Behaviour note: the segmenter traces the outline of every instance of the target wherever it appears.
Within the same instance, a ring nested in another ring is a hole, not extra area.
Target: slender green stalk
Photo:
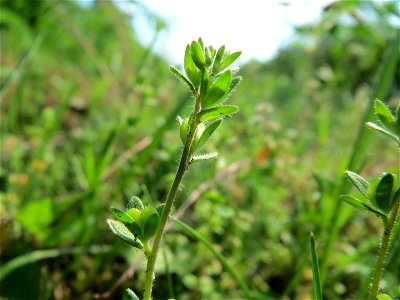
[[[396,222],[400,207],[400,202],[399,200],[391,215],[388,224],[385,228],[383,233],[382,240],[379,252],[378,260],[377,260],[375,269],[374,274],[372,278],[372,287],[369,299],[371,300],[375,300],[377,296],[379,289],[380,281],[383,271],[385,264],[386,259],[388,252],[394,226]]]
[[[198,122],[198,114],[201,108],[199,91],[196,92],[195,99],[195,109],[189,131],[175,177],[167,197],[164,209],[155,235],[152,249],[147,258],[148,258],[146,270],[143,299],[146,300],[151,300],[154,272],[157,255],[159,249],[165,226],[169,216],[178,188],[188,167],[191,154],[191,148]]]
[[[399,58],[397,43],[394,41],[391,47],[388,51],[388,55],[379,72],[378,73],[378,80],[373,93],[371,100],[365,110],[353,148],[347,168],[347,170],[359,170],[360,162],[364,157],[363,153],[369,138],[370,133],[365,127],[365,123],[371,116],[373,112],[373,100],[377,98],[385,98],[391,83],[392,83],[396,65]],[[335,240],[336,240],[341,226],[340,221],[343,209],[343,201],[338,201],[336,205],[333,213],[330,219],[331,228],[328,228],[326,245],[322,257],[320,270],[321,280],[321,285],[323,288],[324,285],[330,258]],[[341,184],[338,190],[337,197],[348,192],[350,185],[346,177],[343,177]]]

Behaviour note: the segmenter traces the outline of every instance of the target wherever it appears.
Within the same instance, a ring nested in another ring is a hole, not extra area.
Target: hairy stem
[[[150,253],[147,257],[147,261],[146,274],[143,297],[144,300],[151,300],[154,272],[157,255],[159,249],[165,226],[167,221],[179,186],[188,167],[191,156],[191,148],[198,122],[198,114],[200,111],[200,97],[198,93],[196,93],[195,109],[191,123],[190,128],[179,163],[178,169],[171,187],[167,196],[165,206],[155,235],[152,249]]]
[[[385,265],[385,261],[388,253],[393,229],[396,222],[399,211],[400,205],[400,201],[398,201],[390,217],[389,221],[385,227],[382,238],[381,246],[380,247],[378,259],[376,263],[374,274],[372,280],[372,287],[369,299],[371,300],[375,300],[377,296],[379,289],[380,281],[383,271]]]

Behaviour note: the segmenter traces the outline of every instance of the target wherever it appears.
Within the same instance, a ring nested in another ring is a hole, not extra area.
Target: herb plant
[[[343,195],[342,198],[345,202],[357,208],[374,214],[380,218],[384,229],[381,240],[378,257],[376,263],[372,276],[371,287],[369,298],[370,300],[381,299],[391,299],[387,294],[379,294],[380,281],[384,270],[386,258],[390,250],[390,246],[393,241],[399,241],[398,233],[394,231],[395,224],[398,218],[400,206],[400,193],[399,170],[398,174],[384,173],[380,176],[369,182],[358,174],[351,171],[346,171],[346,175],[361,194],[361,199],[347,195]],[[383,134],[392,139],[397,143],[400,154],[400,104],[397,105],[396,112],[394,115],[385,104],[377,99],[374,104],[374,110],[380,124],[368,122],[367,126],[372,129]]]
[[[171,72],[188,86],[194,98],[193,112],[186,118],[177,117],[180,127],[180,135],[183,145],[183,149],[176,174],[167,196],[165,203],[156,207],[143,205],[142,201],[136,196],[132,197],[124,210],[112,207],[111,212],[116,219],[108,219],[107,222],[112,232],[119,238],[130,245],[144,252],[147,262],[145,283],[144,284],[143,299],[147,300],[151,299],[153,286],[154,272],[157,256],[164,231],[167,222],[180,184],[186,171],[191,164],[198,161],[215,158],[218,153],[202,153],[205,145],[215,131],[221,124],[224,118],[237,112],[239,107],[222,104],[241,80],[240,76],[235,76],[236,70],[227,68],[240,56],[241,52],[228,53],[223,45],[217,50],[211,46],[205,47],[201,38],[186,46],[184,58],[184,74],[174,67],[170,67]],[[139,299],[133,291],[128,288],[127,293],[133,299]],[[152,245],[148,242],[154,238]]]

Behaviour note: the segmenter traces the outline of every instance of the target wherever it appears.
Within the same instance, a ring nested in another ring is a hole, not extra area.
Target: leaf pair
[[[400,190],[397,176],[389,173],[384,173],[382,177],[376,179],[371,184],[361,176],[351,171],[346,171],[347,176],[353,184],[365,198],[369,200],[369,203],[348,195],[340,196],[347,203],[359,209],[373,213],[385,219],[387,214],[392,210],[395,205],[400,199]]]
[[[133,246],[140,249],[143,249],[143,243],[147,243],[150,238],[154,236],[160,220],[159,211],[155,208],[150,206],[144,207],[141,201],[138,197],[134,196],[129,201],[125,211],[117,208],[110,208],[111,212],[117,220],[108,219],[107,222],[110,228],[115,235],[124,241]]]

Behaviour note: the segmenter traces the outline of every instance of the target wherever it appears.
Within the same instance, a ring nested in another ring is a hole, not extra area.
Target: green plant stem
[[[390,217],[388,224],[385,228],[383,233],[382,240],[379,252],[379,254],[374,273],[372,280],[372,287],[369,299],[371,300],[375,300],[377,296],[379,289],[380,281],[383,271],[385,265],[385,261],[387,256],[394,226],[396,222],[400,207],[400,201],[398,201]]]
[[[196,93],[195,108],[189,131],[176,174],[174,180],[167,196],[165,206],[155,235],[152,249],[150,253],[147,257],[148,258],[146,270],[146,274],[143,297],[144,300],[150,300],[152,293],[153,279],[156,260],[164,230],[167,221],[180,183],[188,167],[191,154],[191,148],[198,122],[198,114],[201,109],[199,92]]]
[[[360,167],[360,163],[364,157],[363,153],[369,139],[369,132],[365,127],[365,123],[372,116],[373,110],[373,100],[385,97],[393,80],[396,65],[399,58],[397,43],[399,41],[395,41],[388,50],[388,54],[378,73],[378,78],[371,98],[372,98],[365,110],[358,132],[356,140],[354,144],[350,159],[346,169],[358,171]],[[322,256],[320,269],[321,283],[321,287],[323,288],[325,281],[333,246],[341,227],[341,217],[343,209],[343,201],[338,201],[336,205],[333,213],[330,218],[330,225],[326,233],[327,239],[326,245]],[[347,193],[351,185],[350,184],[344,175],[342,178],[341,184],[337,192],[337,199],[341,195]]]

